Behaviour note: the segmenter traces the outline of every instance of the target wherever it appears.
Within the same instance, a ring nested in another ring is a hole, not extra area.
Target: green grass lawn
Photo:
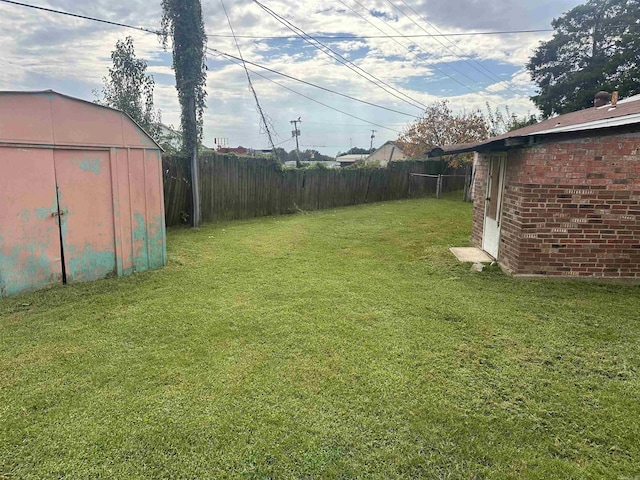
[[[124,278],[56,288],[0,301],[0,479],[43,478],[493,478],[638,478],[640,471],[640,287],[542,281],[515,281],[494,268],[476,274],[453,258],[447,247],[469,245],[471,206],[457,201],[425,199],[369,205],[314,213],[206,225],[198,231],[177,229],[168,231],[169,263],[165,269]]]

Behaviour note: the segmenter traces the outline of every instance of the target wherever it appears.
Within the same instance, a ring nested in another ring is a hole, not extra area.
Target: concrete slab
[[[474,247],[453,247],[449,249],[457,259],[461,262],[469,262],[474,263],[478,262],[483,263],[489,263],[494,261],[494,258],[489,255],[481,249]]]

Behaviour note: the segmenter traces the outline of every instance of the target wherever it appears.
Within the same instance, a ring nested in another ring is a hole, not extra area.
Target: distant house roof
[[[579,132],[631,125],[640,125],[640,94],[632,97],[618,101],[616,106],[609,104],[596,108],[590,108],[550,118],[535,124],[527,126],[481,142],[436,147],[426,153],[430,157],[476,151],[486,151],[502,149],[507,147],[524,145],[533,137],[543,136],[571,132]]]
[[[343,155],[336,157],[336,161],[345,163],[350,162],[355,162],[360,160],[364,160],[369,156],[368,152],[367,154],[353,154]]]

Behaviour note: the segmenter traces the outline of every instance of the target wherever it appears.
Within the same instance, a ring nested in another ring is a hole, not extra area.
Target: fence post
[[[411,198],[411,184],[412,176],[410,171],[408,174],[408,188],[407,197]]]
[[[436,198],[439,199],[440,199],[442,186],[442,175],[440,174],[438,174],[436,190]]]

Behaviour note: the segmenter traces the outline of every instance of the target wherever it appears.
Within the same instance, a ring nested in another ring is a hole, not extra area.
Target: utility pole
[[[371,154],[373,149],[373,141],[375,137],[376,130],[371,130],[371,140],[369,153]]]
[[[298,123],[302,123],[301,121],[301,117],[297,117],[299,119],[290,121],[290,122],[293,126],[292,135],[292,137],[295,137],[296,143],[296,156],[297,154],[296,167],[298,168],[302,167],[301,166],[299,151],[299,145],[298,138],[300,135],[300,131],[298,128]]]

